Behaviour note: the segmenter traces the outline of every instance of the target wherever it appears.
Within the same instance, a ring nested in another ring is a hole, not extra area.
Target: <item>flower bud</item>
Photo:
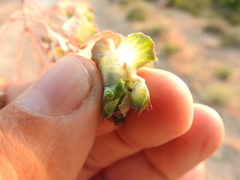
[[[108,90],[105,95],[105,97],[107,100],[111,100],[115,99],[116,95],[116,93],[114,91],[110,90]]]
[[[115,88],[115,92],[116,92],[118,96],[122,96],[126,91],[126,83],[123,81],[121,81],[117,83]]]
[[[147,87],[146,84],[144,84],[140,82],[135,82],[133,86],[133,89],[130,96],[130,103],[131,107],[133,107],[134,108],[140,112],[141,112],[148,107],[150,98],[149,92]]]

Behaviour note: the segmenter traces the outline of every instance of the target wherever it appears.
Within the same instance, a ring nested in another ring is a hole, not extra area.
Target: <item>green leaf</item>
[[[132,107],[139,111],[140,112],[141,112],[148,107],[150,98],[149,92],[147,87],[146,84],[144,84],[140,82],[135,82],[133,86],[133,91],[131,92],[130,99],[130,103],[131,107]]]
[[[113,100],[107,103],[104,107],[104,118],[110,117],[112,115],[118,104],[120,99],[119,98],[114,100]]]
[[[52,51],[54,58],[54,62],[61,58],[62,57],[68,54],[66,53],[68,52],[64,52],[64,50],[60,47],[52,47]]]
[[[3,84],[5,82],[4,78],[0,77],[0,84]]]
[[[112,39],[108,38],[105,38],[98,40],[93,47],[91,51],[92,55],[92,60],[93,60],[98,64],[101,59],[106,56],[111,56],[115,57],[116,56],[115,53],[116,50],[114,41]]]
[[[116,84],[122,79],[122,75],[118,70],[117,68],[111,65],[108,65],[104,66],[101,70],[102,76],[103,78],[104,86],[110,86]]]
[[[123,115],[125,118],[127,114],[130,109],[130,94],[131,93],[127,92],[125,97],[123,98],[121,103],[118,107]]]
[[[99,63],[99,68],[100,70],[106,66],[107,65],[111,65],[117,68],[118,70],[118,65],[114,57],[112,56],[106,56],[102,58]],[[123,72],[123,69],[122,70]]]
[[[109,90],[108,92],[107,90],[105,97],[107,100],[111,100],[115,99],[116,95],[114,91]]]
[[[150,37],[145,35],[142,33],[136,33],[130,35],[122,41],[117,50],[117,55],[120,61],[122,61],[129,65],[132,70],[136,70],[141,67],[143,66],[150,61],[152,61],[156,60],[156,57],[154,49],[155,48],[154,43]]]
[[[94,14],[91,10],[90,5],[87,1],[82,1],[77,2],[72,2],[75,7],[75,11],[76,15],[80,18],[84,18],[83,17],[87,18],[88,21],[92,21],[94,18]]]
[[[96,33],[98,32],[97,27],[93,23],[88,21],[84,19],[83,18],[80,22],[79,20],[79,24],[76,31],[75,37],[79,42],[83,42],[92,36]]]
[[[122,96],[126,91],[126,83],[123,81],[121,81],[117,83],[115,87],[115,91],[118,96]]]

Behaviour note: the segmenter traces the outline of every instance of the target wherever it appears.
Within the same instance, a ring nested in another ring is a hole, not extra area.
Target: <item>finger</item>
[[[205,164],[206,163],[202,162],[188,172],[176,180],[206,180],[206,169]]]
[[[95,176],[90,180],[106,180],[104,179],[111,180],[142,180],[167,180],[169,179],[155,169],[151,164],[147,163],[146,159],[140,153],[123,160],[113,166],[108,168]],[[176,180],[205,180],[206,173],[205,172],[205,167],[204,163],[200,163],[195,167],[185,174]]]
[[[116,129],[118,128],[118,127],[114,125],[114,123],[106,119],[101,119],[103,120],[99,121],[99,123],[96,136],[97,137],[103,136],[112,132]]]
[[[192,121],[192,101],[190,93],[185,84],[178,78],[170,73],[164,71],[149,69],[145,69],[139,72],[145,79],[150,91],[153,110],[149,111],[145,111],[140,115],[136,114],[131,114],[127,117],[125,125],[110,133],[96,139],[90,154],[79,176],[79,179],[87,179],[95,173],[119,160],[137,152],[144,148],[157,146],[173,139],[187,131]]]
[[[201,105],[195,105],[194,117],[192,126],[188,132],[181,136],[167,143],[162,146],[150,149],[145,150],[145,155],[149,162],[160,172],[169,179],[175,179],[177,178],[191,169],[199,163],[208,157],[221,146],[223,139],[224,133],[224,129],[223,124],[219,115],[212,109],[208,107]]]
[[[22,93],[33,81],[34,80],[23,80],[19,81],[16,81],[10,82],[0,85],[0,92],[1,92],[5,93],[6,99],[6,105],[13,101],[16,97]]]
[[[223,137],[223,127],[219,117],[216,112],[211,109],[201,105],[196,105],[194,117],[193,124],[190,130],[182,136],[175,139],[161,146],[153,148],[147,149],[131,156],[121,160],[107,168],[106,168],[92,180],[108,179],[109,180],[123,180],[127,179],[136,180],[140,179],[143,180],[152,180],[157,179],[161,180],[172,179],[177,179],[186,180],[183,178],[189,178],[199,171],[196,169],[191,172],[191,168],[192,169],[209,156],[221,145]]]
[[[0,85],[0,92],[2,92],[6,94],[3,96],[7,98],[4,98],[4,106],[10,103],[11,102],[19,95],[31,85],[34,81],[35,80],[23,80],[19,81],[14,81],[3,84]],[[113,123],[107,120],[106,120],[99,121],[99,123],[98,130],[96,136],[100,136],[109,133],[117,128]]]
[[[155,144],[159,144],[160,139],[157,139],[163,137],[163,141],[169,141],[164,137],[168,136],[171,140],[173,134],[174,138],[175,137],[182,134],[188,130],[191,124],[193,109],[192,96],[184,82],[174,75],[166,71],[162,71],[155,69],[146,68],[142,68],[138,71],[138,75],[144,78],[149,89],[152,107],[152,109],[148,111],[146,109],[140,116],[137,112],[129,111],[124,127],[118,130],[119,134],[122,134],[122,137],[129,141],[133,138],[134,143],[140,143],[149,142],[149,136],[158,132],[160,128],[165,135],[163,136],[158,136],[157,135]],[[108,133],[117,128],[107,121],[101,121],[99,125],[98,135],[103,135]],[[140,141],[135,141],[135,138],[139,139],[137,131],[141,131],[143,139]],[[152,129],[152,134],[147,130],[145,129]],[[152,146],[152,141],[149,145]],[[144,145],[139,144],[140,147]],[[145,138],[148,141],[144,141]]]
[[[139,71],[139,75],[146,79],[146,83],[150,91],[151,102],[152,106],[152,110],[148,111],[144,111],[141,115],[135,113],[127,117],[125,126],[118,128],[117,132],[125,142],[135,147],[148,147],[157,146],[164,143],[169,141],[174,138],[179,136],[186,132],[190,127],[192,122],[193,112],[193,106],[192,97],[190,92],[188,88],[184,82],[176,76],[166,71],[162,71],[155,69],[151,69],[143,68]]]
[[[0,168],[3,169],[10,168],[9,173],[13,167],[18,177],[7,179],[35,179],[34,176],[38,179],[75,179],[87,156],[94,141],[98,122],[100,118],[101,114],[102,83],[99,72],[93,63],[83,57],[77,56],[67,56],[54,65],[47,73],[25,91],[14,101],[0,111],[0,126],[2,134],[4,135],[2,139],[4,147],[0,149],[1,160],[6,166]],[[3,152],[4,148],[9,150]]]
[[[7,98],[4,98],[4,106],[10,103],[11,102],[19,95],[31,85],[34,81],[32,80],[23,80],[19,81],[14,81],[3,84],[0,85],[0,93],[2,92],[6,94],[3,96]],[[113,123],[107,120],[100,120],[99,123],[98,130],[96,136],[100,136],[109,133],[117,128]],[[0,108],[1,110],[1,105]]]

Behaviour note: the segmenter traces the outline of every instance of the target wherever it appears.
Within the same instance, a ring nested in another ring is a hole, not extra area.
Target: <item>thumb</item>
[[[4,163],[5,175],[11,179],[75,179],[81,168],[87,156],[94,141],[98,122],[101,116],[102,83],[99,72],[93,63],[83,57],[77,56],[68,56],[63,58],[51,68],[48,72],[10,104],[0,111],[0,128],[2,136],[0,132],[0,141],[2,141],[4,147],[0,149],[0,163],[1,170]]]

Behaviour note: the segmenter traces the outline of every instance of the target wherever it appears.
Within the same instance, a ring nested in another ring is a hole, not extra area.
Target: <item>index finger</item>
[[[187,131],[190,127],[192,122],[193,116],[193,103],[191,94],[188,88],[183,81],[176,76],[169,72],[155,69],[143,68],[137,73],[145,79],[150,92],[150,97],[152,106],[152,110],[147,111],[143,111],[141,115],[137,113],[129,114],[126,120],[125,126],[121,127],[117,130],[120,135],[123,139],[131,144],[134,144],[138,147],[147,147],[149,143],[150,146],[162,144],[176,137],[181,135]],[[139,134],[142,134],[140,139]],[[155,138],[151,137],[155,135]]]
[[[145,79],[150,92],[153,109],[149,111],[144,110],[140,116],[137,113],[129,112],[124,126],[119,127],[110,133],[106,131],[111,129],[111,128],[106,129],[105,123],[111,123],[107,121],[101,121],[98,130],[99,135],[96,139],[85,165],[79,176],[86,177],[82,179],[87,179],[95,174],[102,169],[105,168],[121,159],[122,159],[138,152],[145,148],[155,147],[165,143],[185,133],[191,127],[193,116],[193,104],[191,94],[186,85],[177,77],[171,73],[160,70],[146,68],[139,70],[138,74]],[[112,130],[115,129],[113,125]]]

